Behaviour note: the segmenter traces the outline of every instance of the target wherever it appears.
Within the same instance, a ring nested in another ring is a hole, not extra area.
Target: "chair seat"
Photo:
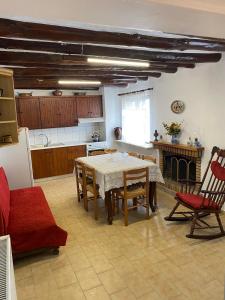
[[[136,188],[133,187],[131,188],[127,191],[127,197],[128,199],[132,199],[136,197],[143,196],[145,196],[146,191],[145,190],[145,189],[141,187],[138,187]],[[119,196],[120,194],[123,198],[124,196],[124,190],[120,190],[119,192]]]
[[[86,187],[87,191],[91,193],[92,194],[94,194],[94,188],[93,184],[89,183],[91,184],[87,184]],[[97,186],[96,184],[97,193],[98,195],[99,188],[98,184]]]
[[[204,198],[203,196],[199,195],[190,194],[182,193],[178,192],[177,194],[176,192],[176,197],[183,202],[195,209],[207,208],[210,209],[210,208],[215,209],[219,209],[219,207],[215,202],[210,199]]]

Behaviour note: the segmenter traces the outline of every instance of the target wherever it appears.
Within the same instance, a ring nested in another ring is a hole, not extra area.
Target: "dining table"
[[[157,208],[156,195],[156,182],[164,183],[164,181],[159,165],[151,161],[145,160],[135,157],[127,155],[128,153],[117,152],[115,153],[107,154],[77,158],[76,160],[91,168],[94,168],[96,173],[96,182],[99,187],[99,194],[105,201],[106,206],[107,210],[107,218],[110,225],[113,223],[113,209],[111,195],[111,191],[118,188],[122,188],[124,184],[123,181],[123,172],[129,170],[143,168],[148,167],[149,171],[149,204],[152,212],[155,212]]]

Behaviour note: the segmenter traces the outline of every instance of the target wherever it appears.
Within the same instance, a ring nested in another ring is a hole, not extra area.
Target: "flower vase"
[[[172,135],[171,138],[171,143],[174,144],[179,144],[179,139],[177,135]]]

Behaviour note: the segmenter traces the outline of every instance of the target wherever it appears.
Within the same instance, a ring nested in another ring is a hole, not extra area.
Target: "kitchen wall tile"
[[[78,126],[70,127],[58,128],[42,129],[30,130],[29,133],[30,144],[40,144],[44,142],[42,137],[38,136],[41,134],[46,134],[48,138],[51,143],[60,143],[60,142],[64,143],[73,141],[76,142],[86,142],[91,141],[91,137],[94,131],[95,132],[100,132],[101,136],[100,140],[105,140],[104,123],[90,123],[86,124],[81,124]]]

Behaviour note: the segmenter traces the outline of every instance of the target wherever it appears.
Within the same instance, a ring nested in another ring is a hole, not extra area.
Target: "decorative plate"
[[[171,109],[173,112],[178,114],[183,112],[185,108],[185,106],[184,102],[179,100],[174,100],[176,101],[173,101],[171,105]]]

